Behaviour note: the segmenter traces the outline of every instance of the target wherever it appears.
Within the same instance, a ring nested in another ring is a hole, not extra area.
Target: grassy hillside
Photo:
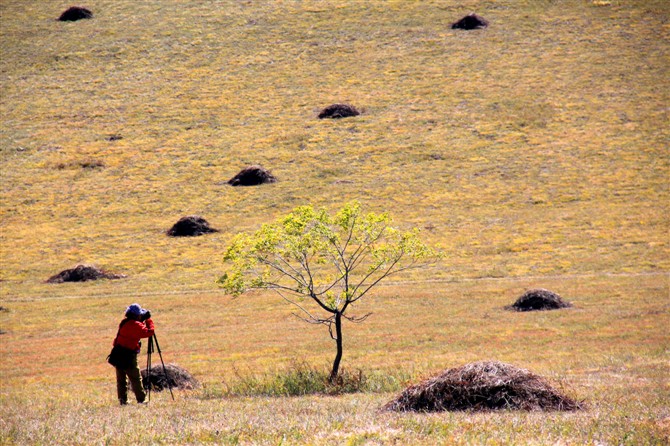
[[[564,443],[660,444],[669,432],[668,350],[670,242],[668,129],[670,4],[662,0],[379,1],[248,2],[244,1],[88,1],[95,18],[71,23],[55,21],[67,3],[5,0],[0,3],[0,250],[0,315],[1,443],[180,443],[335,443]],[[376,313],[363,325],[347,326],[344,365],[413,379],[470,361],[489,358],[511,362],[558,380],[592,407],[581,414],[379,415],[374,411],[392,395],[369,393],[337,398],[219,399],[234,366],[258,374],[303,358],[314,364],[327,364],[333,352],[326,333],[287,318],[289,310],[272,295],[251,295],[232,301],[215,288],[224,248],[235,232],[252,230],[302,204],[336,208],[355,198],[373,212],[389,211],[398,225],[422,227],[425,238],[447,255],[437,266],[399,278],[361,306]],[[103,360],[122,309],[134,300],[153,309],[167,359],[182,364],[207,386],[172,403],[163,394],[149,411],[120,411],[114,406],[113,377]],[[548,287],[576,303],[577,309],[537,315],[512,314],[499,310],[529,287]],[[44,284],[46,278],[81,262],[128,275],[128,279],[77,284]],[[200,214],[222,232],[197,238],[171,239],[164,233],[180,216]],[[258,163],[272,170],[280,182],[260,187],[231,188],[224,183],[244,166]],[[348,102],[365,111],[361,116],[342,120],[317,120],[319,109],[336,102]],[[491,21],[489,29],[468,32],[451,30],[449,24],[472,10]]]

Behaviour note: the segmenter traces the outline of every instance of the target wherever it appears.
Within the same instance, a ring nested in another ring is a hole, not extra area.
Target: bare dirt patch
[[[381,410],[394,411],[437,412],[435,411],[487,411],[491,410],[568,411],[580,409],[581,404],[553,389],[545,379],[526,370],[507,364],[495,361],[483,361],[468,364],[464,366],[445,370],[439,375],[408,388],[395,399],[386,404]]]

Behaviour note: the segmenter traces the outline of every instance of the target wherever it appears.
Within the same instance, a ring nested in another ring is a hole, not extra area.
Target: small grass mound
[[[561,394],[550,386],[545,379],[526,370],[496,361],[483,361],[468,364],[458,368],[447,369],[441,374],[408,388],[395,399],[385,405],[381,410],[406,412],[469,411],[510,410],[547,411],[551,410],[570,411],[580,409],[579,403]]]
[[[78,168],[92,170],[104,168],[105,166],[104,162],[99,160],[91,159],[83,159],[85,160],[74,161],[65,163],[65,162],[58,163],[55,167],[59,170],[74,168]]]
[[[83,19],[89,19],[93,18],[93,13],[88,9],[83,7],[77,6],[72,6],[63,12],[60,16],[58,20],[61,21],[75,21]]]
[[[564,300],[557,294],[549,290],[538,288],[540,289],[533,289],[526,292],[518,298],[516,302],[510,306],[504,307],[507,309],[513,311],[538,311],[551,310],[572,307],[571,303]]]
[[[47,283],[79,282],[102,279],[118,279],[127,277],[126,275],[109,273],[93,266],[79,264],[74,268],[64,270],[46,280]]]
[[[466,30],[481,29],[485,28],[489,25],[488,21],[481,17],[473,13],[472,13],[465,16],[456,22],[451,25],[451,29],[459,29]]]
[[[350,105],[346,104],[334,104],[325,108],[319,113],[318,118],[321,119],[327,118],[336,119],[354,116],[357,116],[361,114],[356,108]]]
[[[147,390],[150,386],[151,390],[160,391],[170,388],[174,389],[191,390],[199,386],[199,384],[188,371],[174,364],[167,363],[164,370],[162,364],[150,367],[150,374],[147,374],[147,368],[141,369],[141,373],[143,384]]]
[[[179,219],[167,232],[167,236],[177,237],[198,236],[208,233],[220,232],[218,231],[220,230],[212,228],[206,220],[199,216],[186,216]]]
[[[259,165],[253,165],[245,168],[227,182],[232,186],[252,186],[276,182],[277,178],[271,174],[271,172]]]

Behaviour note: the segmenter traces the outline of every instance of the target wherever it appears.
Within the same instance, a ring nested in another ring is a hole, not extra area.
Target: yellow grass
[[[94,19],[71,23],[55,22],[65,4],[7,0],[0,3],[0,250],[0,321],[0,427],[1,444],[265,443],[312,444],[664,444],[670,430],[668,363],[669,285],[668,48],[670,4],[665,1],[360,1],[266,2],[90,1]],[[346,325],[344,367],[418,378],[475,360],[495,359],[532,369],[588,403],[588,410],[571,414],[475,414],[397,415],[376,413],[392,394],[357,394],[340,397],[222,398],[223,382],[234,377],[233,367],[254,373],[272,370],[299,358],[326,367],[335,350],[324,331],[290,318],[290,309],[273,295],[254,294],[231,301],[213,283],[222,272],[221,254],[234,233],[253,230],[302,204],[336,208],[355,198],[372,211],[389,211],[400,226],[420,226],[428,240],[447,255],[437,266],[397,278],[354,310],[375,313],[364,325]],[[190,393],[179,392],[175,403],[160,393],[148,408],[116,408],[112,370],[104,361],[124,307],[135,300],[153,310],[165,359],[187,368],[205,387]],[[529,287],[551,288],[576,305],[576,309],[519,315],[501,310]],[[45,285],[47,277],[79,263],[90,263],[129,278],[80,284]],[[222,232],[192,239],[169,239],[164,232],[183,215],[200,214]],[[272,170],[280,182],[258,188],[230,188],[224,182],[245,166],[258,163]],[[365,112],[359,117],[336,121],[315,119],[320,109],[334,102],[349,102]],[[472,10],[491,21],[484,31],[453,32],[448,25]],[[101,162],[101,168],[82,168],[88,162]]]

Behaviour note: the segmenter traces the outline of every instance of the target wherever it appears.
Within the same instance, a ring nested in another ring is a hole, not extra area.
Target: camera
[[[143,322],[151,317],[151,314],[149,310],[146,310],[140,317],[140,321]]]

